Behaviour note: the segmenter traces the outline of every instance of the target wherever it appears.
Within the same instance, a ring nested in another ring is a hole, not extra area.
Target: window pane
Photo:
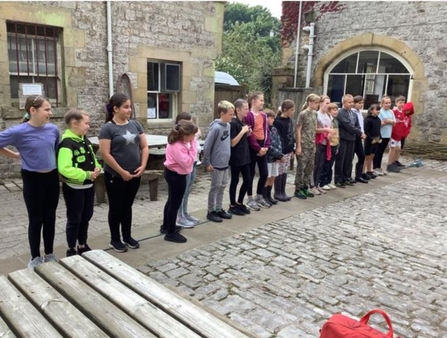
[[[363,88],[364,84],[363,79],[364,76],[360,75],[347,75],[346,82],[346,94],[350,94],[354,96],[359,95],[363,96]]]
[[[147,118],[152,119],[156,119],[157,117],[157,94],[153,93],[149,93],[148,96],[147,101],[148,109],[147,114]]]
[[[157,63],[148,62],[147,76],[148,90],[149,91],[159,91],[159,64]]]
[[[408,99],[408,94],[410,78],[410,75],[389,75],[388,84],[387,88],[386,93],[391,97],[392,101],[399,96],[403,96]]]
[[[327,94],[330,98],[332,102],[336,103],[340,106],[341,101],[342,97],[344,94],[345,76],[343,75],[329,75],[328,88]]]
[[[166,64],[166,90],[169,91],[179,91],[180,89],[180,67],[181,66],[177,65]]]
[[[172,118],[173,102],[173,94],[168,94],[164,93],[162,94],[158,94],[159,104],[159,118],[162,119],[168,119]]]
[[[359,61],[357,73],[374,73],[376,72],[378,57],[378,51],[363,51],[359,53]]]
[[[355,73],[356,71],[357,57],[358,53],[356,53],[349,56],[343,60],[335,66],[331,73]]]
[[[17,76],[10,76],[10,82],[11,94],[11,98],[18,98],[19,96],[19,83],[33,83],[33,81],[32,77],[27,77],[21,76],[20,78]]]
[[[380,57],[380,61],[379,72],[382,73],[409,73],[408,71],[402,63],[392,56],[386,53],[381,52]]]

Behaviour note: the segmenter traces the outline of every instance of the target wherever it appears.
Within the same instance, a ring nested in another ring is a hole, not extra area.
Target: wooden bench
[[[150,201],[158,201],[158,189],[159,179],[163,174],[163,170],[145,170],[142,176],[141,182],[143,183],[148,180],[149,189]],[[104,177],[104,173],[102,172],[95,181],[95,191],[96,201],[98,204],[102,203],[106,203],[106,191]]]
[[[46,263],[39,266],[33,271],[28,269],[13,272],[6,276],[0,276],[0,337],[30,337],[34,338],[73,337],[130,337],[150,337],[195,338],[201,337],[218,338],[254,337],[254,335],[237,326],[221,315],[213,315],[201,306],[184,298],[109,254],[100,250],[95,250],[83,254],[64,258],[57,262]]]

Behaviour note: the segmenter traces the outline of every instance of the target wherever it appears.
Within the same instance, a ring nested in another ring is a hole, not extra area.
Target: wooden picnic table
[[[238,338],[255,337],[251,333],[231,322],[221,315],[212,313],[201,305],[185,298],[102,250],[93,250],[80,256],[76,255],[62,259],[58,262],[43,263],[34,270],[26,269],[13,272],[6,276],[0,275],[0,337],[21,337],[40,338],[71,337],[75,338],[106,337],[134,338],[141,337],[198,338],[202,337],[215,338]]]

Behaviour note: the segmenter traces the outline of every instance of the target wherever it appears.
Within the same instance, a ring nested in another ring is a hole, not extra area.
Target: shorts
[[[401,148],[401,143],[400,139],[399,141],[393,140],[391,137],[390,142],[389,146],[392,148],[396,148],[395,147]]]
[[[372,144],[372,140],[370,139],[366,139],[364,143],[365,156],[368,156],[373,155],[376,153],[379,143],[376,143]]]
[[[268,175],[268,177],[277,177],[279,174],[279,163],[277,162],[273,162],[271,163],[267,163]]]

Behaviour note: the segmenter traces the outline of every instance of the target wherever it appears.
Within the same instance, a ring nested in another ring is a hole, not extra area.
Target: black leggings
[[[49,254],[53,253],[53,249],[55,233],[55,229],[56,211],[59,200],[60,189],[58,173],[56,169],[47,173],[42,173],[34,172],[22,169],[21,173],[23,181],[23,194],[28,214],[29,221],[28,236],[31,254],[31,258],[40,257],[40,245],[41,231],[43,234],[44,250],[45,254]]]
[[[377,169],[381,168],[382,161],[383,155],[387,147],[390,140],[390,138],[382,138],[382,142],[379,144],[374,157],[373,160],[373,169]]]
[[[105,171],[104,176],[106,189],[109,201],[108,221],[111,234],[111,241],[120,241],[120,224],[123,239],[126,240],[131,236],[132,212],[132,206],[136,195],[140,185],[141,177],[133,178],[128,181],[124,181],[122,178],[109,173]]]
[[[268,175],[267,158],[267,154],[263,156],[258,156],[256,151],[250,148],[250,156],[251,160],[250,167],[250,180],[247,188],[247,192],[248,196],[253,196],[253,184],[255,173],[256,164],[258,164],[259,176],[257,187],[257,195],[261,195],[267,179]],[[264,147],[264,140],[258,141],[259,147]]]
[[[237,202],[242,205],[249,183],[250,185],[250,164],[247,164],[243,166],[230,166],[231,174],[231,181],[229,191],[230,203],[232,206],[236,205],[236,192],[237,186],[239,182],[239,174],[242,174],[243,181],[239,191],[239,194]]]
[[[162,227],[169,234],[174,233],[176,228],[176,222],[177,214],[182,202],[186,189],[186,179],[187,175],[181,175],[176,172],[170,170],[165,167],[164,176],[166,181],[168,185],[168,198],[164,208],[164,215]]]

